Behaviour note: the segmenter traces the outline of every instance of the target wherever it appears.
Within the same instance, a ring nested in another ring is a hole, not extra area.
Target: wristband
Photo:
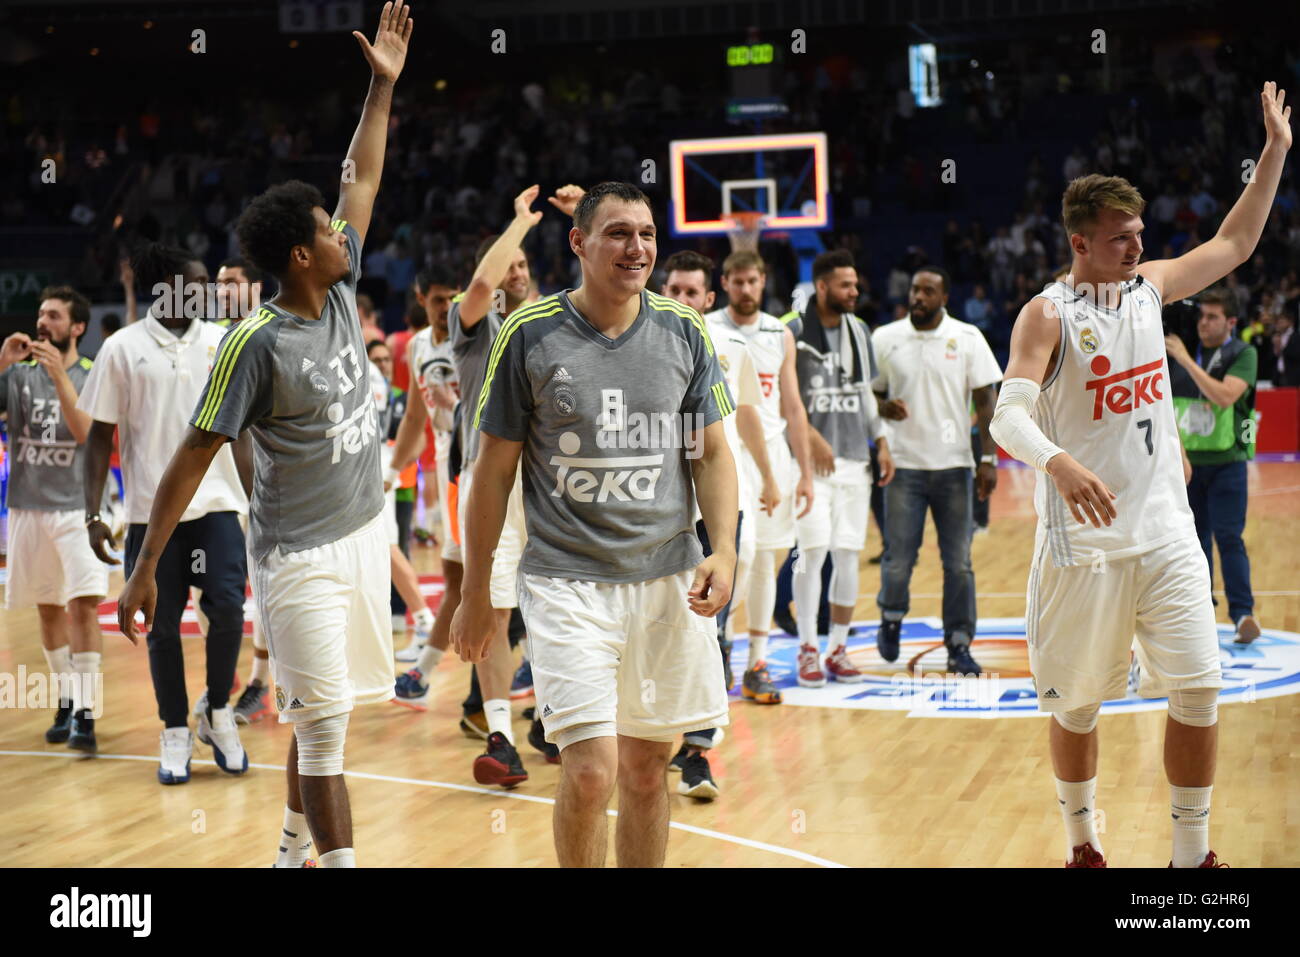
[[[394,467],[390,467],[385,471],[384,478],[384,485],[397,486],[400,481],[400,471]]]
[[[997,463],[997,458],[996,454],[990,454],[988,455],[982,455],[979,460],[980,464],[992,465],[996,467]]]

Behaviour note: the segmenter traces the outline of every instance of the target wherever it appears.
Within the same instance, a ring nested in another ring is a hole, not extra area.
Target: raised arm
[[[1266,142],[1250,181],[1212,239],[1176,259],[1150,261],[1139,266],[1138,272],[1156,284],[1166,304],[1185,298],[1210,286],[1247,261],[1253,253],[1269,218],[1287,153],[1291,145],[1290,106],[1283,108],[1285,94],[1272,81],[1265,83],[1261,95],[1266,136]]]
[[[534,184],[522,191],[514,200],[514,219],[493,244],[478,265],[460,303],[460,322],[466,331],[486,316],[491,307],[494,294],[507,275],[512,260],[527,233],[542,217],[542,212],[530,210],[539,195],[540,187]],[[557,208],[565,208],[556,202]]]
[[[367,232],[382,174],[393,88],[404,64],[413,24],[407,4],[389,2],[384,5],[373,45],[359,31],[353,31],[372,70],[372,78],[360,120],[348,151],[341,180],[339,202],[333,217],[351,223],[363,241]]]

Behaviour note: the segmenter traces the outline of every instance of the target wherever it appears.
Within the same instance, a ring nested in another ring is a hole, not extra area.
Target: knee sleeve
[[[793,577],[793,591],[795,606],[795,618],[801,644],[813,646],[818,643],[817,621],[820,602],[822,581],[822,568],[828,552],[823,548],[810,549],[800,549],[800,554]]]
[[[859,552],[850,550],[838,549],[831,552],[833,564],[833,572],[830,585],[829,598],[832,604],[850,607],[855,606],[859,590]]]
[[[765,633],[771,625],[776,596],[775,563],[775,551],[770,549],[758,549],[755,554],[749,573],[749,582],[747,600],[748,629]]]
[[[1068,711],[1053,713],[1053,717],[1061,727],[1072,733],[1081,735],[1090,733],[1096,726],[1101,706],[1099,702]]]
[[[349,714],[345,713],[329,717],[298,722],[295,726],[298,754],[298,774],[305,776],[333,776],[343,773],[344,746]]]
[[[1218,688],[1195,688],[1182,690],[1174,690],[1168,693],[1168,716],[1182,725],[1194,727],[1212,727],[1217,721],[1217,706]]]

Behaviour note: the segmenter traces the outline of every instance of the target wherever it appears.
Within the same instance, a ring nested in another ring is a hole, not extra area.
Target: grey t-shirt
[[[482,319],[467,330],[461,327],[460,308],[464,293],[454,297],[448,318],[449,340],[459,382],[459,394],[462,407],[460,422],[460,445],[463,465],[467,466],[475,458],[478,447],[478,433],[471,426],[473,412],[478,402],[493,343],[505,319],[495,309],[490,309]]]
[[[866,357],[868,366],[874,366],[866,324],[854,316],[845,315],[836,331],[837,335],[826,335],[828,349],[823,352],[814,347],[805,335],[797,341],[796,370],[800,391],[811,425],[827,440],[837,458],[865,462],[870,460],[870,442],[885,434],[884,422],[879,415],[877,401],[870,387],[870,369],[855,368],[855,357]]]
[[[287,552],[301,551],[342,539],[372,521],[384,504],[379,450],[383,441],[368,375],[369,366],[354,296],[360,272],[360,239],[353,226],[335,223],[346,235],[351,274],[330,288],[320,320],[307,320],[267,303],[225,335],[191,423],[198,428],[236,438],[245,428],[252,431],[255,454],[254,488],[250,508],[250,552],[261,560],[277,546]]]
[[[10,452],[10,475],[7,499],[8,507],[44,511],[80,510],[84,508],[83,489],[83,465],[84,445],[77,443],[67,425],[54,383],[45,369],[32,359],[14,365],[0,376],[0,413],[6,413]],[[91,359],[83,357],[66,372],[79,395],[92,367]]]
[[[642,292],[640,311],[632,326],[614,341],[599,333],[577,312],[565,292],[513,312],[498,333],[477,407],[467,410],[471,428],[523,444],[523,490],[528,538],[520,566],[523,572],[560,578],[619,583],[649,581],[691,568],[703,559],[694,527],[695,494],[686,445],[701,441],[697,432],[735,409],[703,319],[695,311],[654,293]]]

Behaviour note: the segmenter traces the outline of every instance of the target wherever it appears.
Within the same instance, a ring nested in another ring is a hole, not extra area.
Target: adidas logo
[[[557,370],[553,377],[553,381],[572,381],[572,377],[563,366]]]
[[[315,367],[315,364],[313,360],[307,357],[302,358],[301,370],[299,371],[306,372]]]
[[[289,706],[289,710],[303,708],[304,706],[299,697],[294,697],[291,702]]]
[[[1061,696],[1056,690],[1055,688],[1049,688],[1048,690],[1042,693],[1040,697],[1051,700],[1059,700]]]
[[[541,714],[542,717],[548,717],[553,713],[551,708],[548,704],[543,707]]]

